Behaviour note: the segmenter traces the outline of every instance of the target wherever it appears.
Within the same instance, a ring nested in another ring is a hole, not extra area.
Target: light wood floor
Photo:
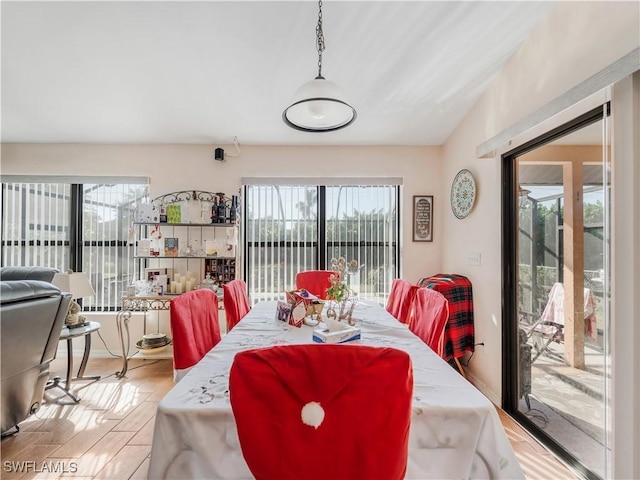
[[[144,479],[147,474],[156,407],[161,398],[173,387],[171,360],[132,360],[126,379],[119,380],[112,374],[121,367],[118,359],[90,359],[86,375],[103,375],[102,380],[92,383],[85,381],[74,384],[81,399],[79,404],[66,405],[47,403],[33,416],[21,424],[21,432],[1,441],[2,468],[1,479],[52,479],[62,477],[73,477],[77,479]],[[577,478],[504,413],[498,409],[500,417],[527,479],[573,479]],[[56,359],[52,365],[52,371],[64,377],[66,365],[63,359]],[[58,396],[61,391],[54,389],[47,392]],[[14,471],[21,466],[22,472]]]

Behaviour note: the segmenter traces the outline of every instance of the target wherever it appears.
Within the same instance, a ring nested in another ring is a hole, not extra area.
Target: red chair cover
[[[178,296],[170,301],[170,323],[172,335],[173,351],[173,362],[175,371],[191,367],[200,361],[208,351],[212,349],[221,339],[220,329],[218,319],[218,297],[213,291],[206,289],[198,289]]]
[[[310,270],[297,273],[296,278],[296,289],[299,290],[304,289],[321,299],[327,299],[327,289],[332,285],[329,279],[331,275],[339,275],[337,272],[329,270]]]
[[[445,329],[449,316],[448,300],[440,293],[434,290],[423,288],[419,288],[415,295],[409,327],[410,330],[419,337],[433,350],[441,357],[444,358],[444,338]]]
[[[407,353],[396,349],[358,345],[305,344],[269,347],[244,351],[235,356],[229,378],[230,398],[243,455],[255,479],[303,479],[307,480],[348,479],[403,479],[406,471],[413,385],[412,361]],[[314,426],[302,422],[306,410],[319,410],[325,413],[321,423],[311,421]]]
[[[235,279],[223,285],[223,302],[225,311],[227,328],[227,333],[249,312],[250,308],[246,283],[240,279]]]
[[[417,285],[413,285],[403,279],[394,279],[392,283],[391,288],[386,307],[386,310],[398,320],[402,323],[409,324],[410,322],[410,315],[413,299],[418,289]]]

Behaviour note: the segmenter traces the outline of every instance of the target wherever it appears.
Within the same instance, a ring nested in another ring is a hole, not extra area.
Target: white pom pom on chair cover
[[[305,344],[252,349],[236,354],[230,373],[230,398],[243,455],[255,479],[325,480],[330,479],[403,479],[406,471],[413,385],[412,361],[407,353],[393,348],[358,345]]]

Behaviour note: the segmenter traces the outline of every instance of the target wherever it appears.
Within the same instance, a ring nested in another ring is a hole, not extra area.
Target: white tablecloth
[[[360,302],[353,314],[362,330],[362,344],[396,347],[411,354],[414,370],[414,394],[407,474],[407,479],[525,478],[492,403],[421,341],[380,306],[370,302]],[[228,393],[228,376],[234,354],[242,350],[270,345],[311,343],[313,327],[284,328],[282,323],[275,320],[275,302],[261,302],[164,397],[158,406],[150,461],[149,478],[204,479],[247,479],[252,477],[242,455]]]

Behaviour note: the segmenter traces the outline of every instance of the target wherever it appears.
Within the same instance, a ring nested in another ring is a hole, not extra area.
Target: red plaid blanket
[[[418,286],[430,288],[439,292],[449,301],[449,318],[445,330],[444,360],[448,361],[454,358],[462,357],[466,351],[474,352],[474,320],[472,286],[468,278],[454,274],[439,274],[429,277],[423,278],[418,281]]]

